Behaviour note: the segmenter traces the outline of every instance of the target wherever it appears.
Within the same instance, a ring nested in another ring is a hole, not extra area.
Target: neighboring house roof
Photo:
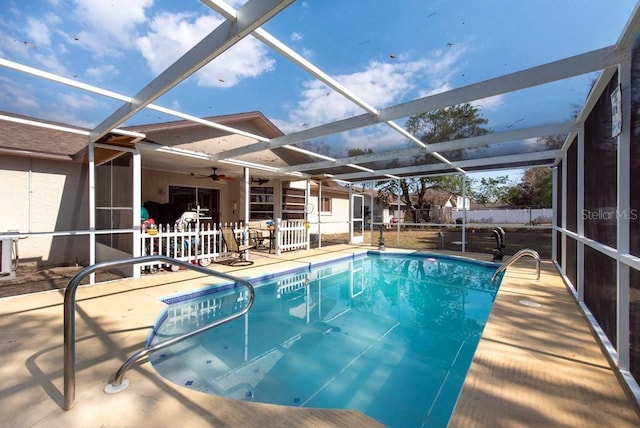
[[[45,158],[55,160],[65,160],[70,161],[79,160],[78,153],[88,145],[88,136],[59,130],[39,127],[32,125],[4,120],[0,120],[0,153],[4,155]],[[50,121],[37,120],[51,125],[75,129],[85,132],[89,130],[78,127],[72,127],[66,124]],[[0,111],[1,115],[8,116],[27,121],[34,120],[34,118]]]
[[[429,204],[434,205],[445,206],[448,202],[455,206],[456,204],[455,196],[451,193],[447,191],[440,189],[436,189],[432,188],[426,190],[424,198]]]
[[[338,197],[347,198],[349,194],[349,187],[340,184],[333,180],[327,179],[322,180],[322,197]],[[365,187],[353,186],[353,193],[363,194],[369,197],[371,193],[371,189]],[[317,180],[311,180],[310,188],[311,194],[317,196],[319,187]],[[377,197],[378,192],[374,190],[374,197]]]

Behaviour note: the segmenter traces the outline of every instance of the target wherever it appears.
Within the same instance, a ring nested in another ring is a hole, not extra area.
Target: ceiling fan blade
[[[208,175],[202,174],[190,173],[190,175],[196,178],[206,178],[210,179],[215,182],[217,182],[223,180],[227,180],[234,179],[234,177],[231,177],[224,174],[218,174],[216,173],[217,167],[210,167],[213,171],[213,173]]]
[[[256,183],[259,185],[261,185],[266,183],[270,180],[268,179],[256,177],[251,177],[250,179],[250,183]]]

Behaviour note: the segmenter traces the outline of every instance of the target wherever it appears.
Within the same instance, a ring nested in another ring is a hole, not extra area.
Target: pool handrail
[[[246,306],[240,311],[194,331],[156,344],[161,345],[170,342],[169,346],[196,334],[207,328],[211,328],[243,315],[250,310],[255,299],[255,291],[251,283],[247,280],[200,266],[161,255],[149,255],[145,256],[97,263],[82,269],[70,280],[66,288],[64,298],[64,377],[63,410],[68,411],[73,407],[75,399],[75,388],[76,382],[75,373],[75,297],[77,289],[83,279],[97,270],[153,262],[162,262],[202,273],[206,275],[213,276],[229,280],[247,287],[249,291],[249,296]],[[138,352],[131,357],[121,366],[116,375],[120,374],[120,383],[126,371],[133,363],[155,349],[151,347]]]
[[[113,381],[105,387],[105,392],[109,394],[119,392],[127,387],[128,383],[123,383],[125,373],[135,362],[145,357],[151,353],[171,346],[196,335],[213,328],[226,323],[246,314],[251,308],[255,299],[255,292],[251,286],[247,303],[243,309],[209,324],[203,326],[199,328],[163,341],[142,349],[129,357],[114,374]]]
[[[540,258],[539,253],[535,250],[527,248],[520,250],[514,254],[511,258],[500,265],[493,275],[491,281],[494,282],[499,274],[507,269],[511,265],[521,258],[525,256],[529,256],[534,258],[536,262],[537,274],[537,280],[541,279],[540,278]]]

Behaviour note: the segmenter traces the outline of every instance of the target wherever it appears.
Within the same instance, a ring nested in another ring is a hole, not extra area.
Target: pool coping
[[[376,422],[356,411],[311,409],[251,403],[211,396],[174,385],[157,375],[149,363],[140,364],[126,374],[132,385],[120,394],[107,395],[102,391],[108,379],[124,360],[143,345],[149,328],[165,305],[157,298],[203,284],[202,277],[189,272],[180,272],[80,287],[77,296],[77,379],[75,408],[67,412],[62,411],[62,294],[57,291],[0,299],[0,328],[3,333],[0,349],[3,360],[0,370],[4,380],[0,390],[0,410],[8,427],[76,427],[170,425],[191,426],[366,427],[377,426]],[[541,262],[541,280],[535,282],[533,269],[523,260],[507,270],[449,426],[529,426],[540,422],[554,426],[640,426],[635,404],[628,397],[600,348],[586,320],[551,261]],[[307,251],[260,257],[250,269],[280,269],[329,258],[336,254],[353,255],[369,251],[372,247],[342,245]],[[230,273],[251,272],[247,269],[213,264],[214,269]],[[516,303],[522,298],[544,303],[542,308],[532,309]],[[474,259],[488,260],[491,255],[475,255]],[[428,252],[436,254],[453,254],[439,251]]]

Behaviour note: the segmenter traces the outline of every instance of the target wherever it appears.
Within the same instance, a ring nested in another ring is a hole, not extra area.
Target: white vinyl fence
[[[505,224],[521,224],[530,225],[551,224],[553,211],[551,208],[541,208],[539,209],[501,209],[469,210],[466,211],[466,223]],[[453,216],[454,222],[461,223],[464,211],[453,211]]]

